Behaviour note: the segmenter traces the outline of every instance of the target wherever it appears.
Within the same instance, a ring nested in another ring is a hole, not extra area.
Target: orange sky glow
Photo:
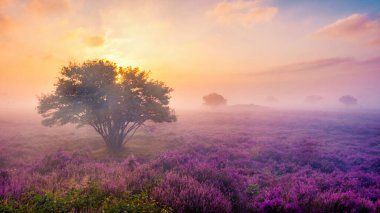
[[[83,60],[100,58],[111,60],[122,66],[137,66],[145,70],[150,70],[153,78],[161,80],[174,88],[172,106],[188,108],[201,105],[203,95],[213,92],[223,94],[230,104],[266,104],[266,97],[273,96],[279,100],[279,105],[301,105],[307,95],[322,95],[326,106],[334,107],[339,96],[348,94],[355,95],[364,107],[376,108],[380,107],[380,53],[380,4],[370,1],[371,5],[364,4],[340,9],[339,2],[328,6],[336,9],[327,13],[323,5],[310,5],[306,3],[284,3],[279,0],[257,0],[163,1],[72,0],[0,0],[0,106],[5,107],[26,106],[33,108],[37,103],[37,96],[51,91],[62,67],[71,61],[82,62]]]

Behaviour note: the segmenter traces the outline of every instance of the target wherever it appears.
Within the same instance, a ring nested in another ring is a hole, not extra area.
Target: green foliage
[[[137,212],[135,213],[143,212],[147,212],[168,213],[173,211],[169,208],[163,208],[159,207],[159,205],[156,201],[149,199],[148,195],[145,193],[141,193],[139,194],[135,194],[128,196],[124,198],[112,197],[108,197],[103,209],[104,212]]]
[[[69,212],[70,210],[70,206],[63,197],[60,197],[52,193],[47,193],[43,195],[35,195],[31,201],[30,206],[28,206],[29,210],[35,211],[38,212]]]
[[[0,201],[0,212],[7,213],[15,212],[15,210],[13,206],[6,201]]]
[[[77,212],[128,212],[166,213],[172,212],[171,208],[163,207],[157,202],[149,197],[147,193],[143,192],[135,194],[125,193],[121,195],[106,194],[101,190],[97,184],[90,184],[89,187],[81,190],[73,189],[65,194],[61,195],[57,193],[53,193],[49,192],[44,194],[36,194],[31,192],[26,198],[24,198],[22,203],[11,203],[6,200],[0,201],[0,211],[5,213],[9,212],[50,212],[54,213]]]
[[[252,184],[248,186],[246,190],[246,192],[248,195],[253,197],[258,195],[260,193],[259,188],[260,187],[256,184]]]
[[[90,183],[89,187],[85,189],[81,190],[73,189],[68,192],[65,197],[65,201],[66,201],[71,204],[69,205],[77,211],[84,211],[82,210],[90,211],[94,211],[101,207],[103,203],[107,196],[99,187],[98,185],[94,183]]]

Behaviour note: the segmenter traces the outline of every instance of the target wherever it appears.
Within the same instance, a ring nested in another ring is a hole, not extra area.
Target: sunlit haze
[[[229,105],[240,104],[251,104],[282,107],[311,107],[305,100],[307,96],[322,96],[320,103],[312,107],[343,108],[338,100],[341,95],[352,95],[358,99],[358,107],[371,109],[380,107],[379,93],[380,89],[380,4],[378,0],[356,1],[337,1],[255,0],[249,1],[237,0],[225,1],[215,0],[175,1],[165,0],[161,1],[75,0],[0,0],[0,53],[0,104],[2,108],[24,107],[34,109],[37,104],[37,96],[52,91],[62,66],[66,65],[71,61],[81,62],[88,59],[108,59],[122,66],[135,66],[151,71],[152,78],[161,80],[174,89],[171,104],[174,108],[189,108],[201,106],[202,96],[214,92],[221,94],[227,99]]]

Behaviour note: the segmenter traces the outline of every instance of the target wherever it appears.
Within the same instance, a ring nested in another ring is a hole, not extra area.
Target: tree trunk
[[[122,135],[118,134],[118,132],[114,131],[116,132],[112,132],[105,140],[108,149],[113,152],[121,152],[123,149],[123,145],[124,137],[123,139]]]
[[[110,139],[106,141],[107,147],[110,151],[115,152],[121,152],[123,150],[123,146],[122,142],[115,140],[110,140]]]
[[[126,124],[120,125],[108,125],[103,123],[97,124],[95,123],[90,125],[102,136],[102,137],[107,146],[108,149],[113,152],[119,152],[123,150],[123,145],[125,142],[125,140],[129,140],[135,133],[137,129],[141,126],[142,122],[140,123],[135,122],[128,126],[129,122],[125,125]]]

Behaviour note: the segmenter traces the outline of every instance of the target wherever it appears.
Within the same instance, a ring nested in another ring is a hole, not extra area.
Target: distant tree
[[[172,89],[166,86],[163,82],[151,80],[148,72],[142,71],[137,68],[127,67],[119,67],[115,63],[104,60],[92,60],[80,64],[72,63],[62,68],[61,75],[55,85],[55,89],[54,93],[42,95],[39,99],[38,113],[44,117],[43,124],[47,126],[62,125],[69,123],[73,123],[80,127],[86,125],[92,126],[102,137],[109,149],[113,151],[117,151],[121,149],[123,144],[129,140],[134,134],[138,128],[142,126],[144,122],[149,120],[155,122],[172,122],[176,120],[174,112],[168,105]]]
[[[278,99],[276,97],[272,96],[267,96],[266,99],[267,102],[270,103],[278,103]]]
[[[203,97],[204,105],[214,107],[226,105],[227,101],[223,96],[216,93],[212,93]]]
[[[314,104],[321,102],[323,99],[323,97],[316,95],[309,95],[311,96],[307,96],[305,99],[306,104],[307,103]]]
[[[347,106],[349,106],[356,105],[357,103],[357,99],[355,97],[348,95],[346,95],[341,97],[340,96],[339,101],[342,103]]]

